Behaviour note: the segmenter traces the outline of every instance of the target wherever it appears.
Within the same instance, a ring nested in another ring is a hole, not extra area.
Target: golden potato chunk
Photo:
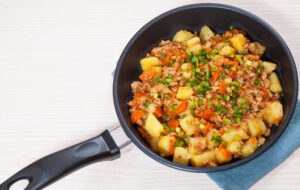
[[[161,133],[163,130],[163,126],[158,120],[152,113],[149,113],[146,120],[145,124],[143,128],[153,137],[159,137]]]
[[[182,30],[178,31],[175,35],[174,34],[173,41],[179,42],[183,42],[190,39],[194,37],[194,36],[195,35],[190,32],[186,30]]]
[[[255,137],[251,137],[243,146],[241,151],[242,153],[242,157],[247,157],[254,153],[257,147],[257,139]]]
[[[189,161],[191,157],[191,155],[188,150],[182,147],[176,147],[174,153],[173,158],[173,162],[184,165],[188,165]]]
[[[158,142],[158,152],[163,156],[169,156],[174,154],[174,148],[175,150],[174,144],[176,140],[176,138],[172,136],[164,136],[160,137],[160,138]]]
[[[282,104],[278,101],[274,101],[274,102],[268,104],[262,111],[263,118],[270,126],[274,124],[274,125],[278,125],[281,121],[283,117],[283,108]]]
[[[220,147],[215,149],[215,153],[217,162],[220,164],[222,164],[230,162],[232,160],[232,156],[230,152],[226,149],[224,147],[220,146]]]
[[[239,53],[243,53],[246,49],[245,50],[245,45],[247,41],[246,37],[242,34],[238,33],[240,34],[235,34],[230,40],[232,45]]]
[[[241,145],[240,141],[234,141],[230,143],[227,148],[230,153],[234,154],[240,152],[241,150],[242,145]]]
[[[275,69],[276,71],[277,65],[276,64],[271,62],[265,61],[263,61],[262,64],[264,67],[264,71],[268,74],[274,71]]]
[[[219,54],[222,55],[229,57],[230,56],[235,53],[235,49],[228,45],[229,46],[225,46],[220,50]]]
[[[274,73],[271,73],[269,77],[270,83],[269,90],[274,93],[277,93],[282,92],[282,87],[279,79],[277,74],[273,72]]]
[[[188,144],[188,148],[190,152],[192,155],[199,154],[204,150],[205,150],[206,146],[206,138],[204,137],[190,137],[189,143]]]
[[[221,134],[215,129],[211,129],[213,130],[210,130],[206,137],[206,143],[208,148],[211,149],[215,148],[216,147],[220,144],[221,136]]]
[[[142,69],[143,70],[144,70],[148,69],[152,67],[161,66],[162,64],[162,62],[156,57],[148,57],[141,59],[140,62]]]
[[[184,131],[186,135],[192,135],[197,132],[199,124],[200,124],[199,120],[191,115],[188,116],[180,120],[180,125],[183,130]]]
[[[214,35],[214,33],[209,27],[205,25],[205,26],[202,27],[200,31],[200,36],[201,40],[206,41],[210,40]]]
[[[235,141],[242,140],[250,138],[249,137],[245,131],[241,128],[234,128],[230,127],[232,128],[228,128],[225,132],[221,137],[222,141],[224,141],[228,143],[232,143],[230,142]]]
[[[179,87],[178,91],[176,95],[176,98],[182,100],[188,99],[192,96],[194,92],[192,88],[189,86],[185,86],[183,87]]]
[[[198,155],[196,155],[192,156],[191,160],[191,164],[196,167],[210,166],[212,163],[216,163],[216,156],[214,150],[209,150],[211,151],[206,151]]]
[[[267,126],[266,128],[265,124],[261,118],[257,118],[253,119],[248,119],[247,122],[249,129],[250,134],[255,137],[263,135],[267,132]]]
[[[192,39],[186,41],[185,44],[187,48],[186,47],[186,52],[189,54],[198,55],[201,49],[200,38],[198,37],[195,37],[191,38]]]

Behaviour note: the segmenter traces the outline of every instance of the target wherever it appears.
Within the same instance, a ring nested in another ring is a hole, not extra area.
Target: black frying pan
[[[113,87],[113,96],[115,108],[122,127],[126,134],[136,146],[140,148],[143,152],[155,160],[161,163],[174,168],[186,171],[203,173],[208,172],[215,172],[237,167],[257,157],[265,151],[277,140],[287,127],[292,116],[296,103],[298,91],[298,80],[296,67],[292,56],[286,44],[276,31],[268,24],[256,16],[246,11],[230,6],[218,4],[195,4],[174,9],[163,14],[152,20],[139,30],[129,42],[123,51],[118,62],[115,73]],[[261,147],[252,155],[246,158],[220,166],[207,168],[198,168],[176,164],[169,160],[161,157],[152,150],[137,131],[135,126],[131,124],[127,104],[132,95],[130,85],[133,81],[138,79],[138,76],[141,72],[139,65],[139,60],[162,39],[170,39],[180,29],[188,29],[192,31],[198,30],[202,25],[207,25],[219,33],[223,33],[231,25],[246,31],[251,40],[258,41],[266,46],[267,50],[261,59],[272,61],[278,63],[278,73],[285,93],[285,97],[283,101],[284,111],[284,117],[279,127],[272,128],[272,132],[266,143]],[[120,131],[118,127],[109,131],[105,131],[99,136],[47,156],[33,163],[17,173],[0,185],[0,190],[8,190],[11,185],[17,181],[24,179],[29,180],[29,184],[25,190],[35,190],[40,189],[48,185],[66,175],[84,166],[98,161],[111,160],[120,157],[120,149],[130,144],[126,136],[114,138]]]

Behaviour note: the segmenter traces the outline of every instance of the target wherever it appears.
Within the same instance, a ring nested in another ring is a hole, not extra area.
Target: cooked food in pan
[[[140,62],[142,72],[139,76],[140,80],[132,83],[133,99],[127,104],[130,106],[131,122],[137,125],[139,131],[153,149],[162,156],[172,158],[173,162],[185,165],[191,165],[197,167],[204,167],[221,165],[236,159],[242,159],[254,153],[256,149],[264,144],[271,131],[271,126],[278,126],[283,117],[283,107],[280,100],[283,95],[282,87],[276,71],[277,64],[260,59],[266,48],[258,42],[251,42],[247,37],[245,32],[237,29],[231,28],[223,34],[216,34],[207,26],[203,26],[199,32],[192,32],[185,30],[178,31],[171,40],[163,40],[146,55]]]

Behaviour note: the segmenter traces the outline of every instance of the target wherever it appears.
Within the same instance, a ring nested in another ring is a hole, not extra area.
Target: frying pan
[[[124,49],[118,61],[114,76],[113,87],[113,94],[114,104],[120,125],[104,132],[97,136],[88,140],[65,149],[49,155],[31,164],[8,179],[0,185],[0,190],[8,190],[12,184],[23,179],[28,179],[29,183],[25,190],[37,190],[43,188],[70,173],[82,167],[99,161],[112,160],[120,157],[120,152],[132,142],[146,154],[155,160],[167,166],[186,171],[204,173],[221,171],[237,167],[257,157],[265,151],[277,140],[287,127],[292,116],[296,103],[298,91],[298,79],[296,67],[292,56],[286,44],[276,31],[268,24],[264,21],[256,16],[244,10],[230,6],[218,4],[194,4],[177,8],[169,11],[153,19],[139,30],[132,38]],[[258,41],[266,46],[267,50],[261,59],[275,62],[279,65],[277,71],[282,84],[285,95],[283,101],[284,113],[283,120],[278,127],[273,127],[270,136],[264,145],[249,157],[216,167],[202,168],[181,165],[177,164],[166,158],[161,157],[153,151],[138,132],[135,126],[131,124],[127,103],[132,97],[130,84],[135,80],[137,80],[140,73],[139,60],[163,39],[170,39],[179,29],[187,29],[193,31],[197,31],[202,25],[208,25],[218,33],[223,33],[231,25],[247,32],[249,38],[254,41]],[[126,135],[122,132],[125,131]]]

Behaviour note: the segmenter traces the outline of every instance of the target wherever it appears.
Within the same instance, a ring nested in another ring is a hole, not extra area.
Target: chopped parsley
[[[221,136],[213,136],[211,140],[215,142],[217,144],[221,144],[222,140],[221,142]]]
[[[235,108],[232,114],[237,120],[238,120],[242,119],[244,111],[243,110],[239,108]]]
[[[199,76],[197,76],[197,75],[193,77],[195,78],[191,81],[190,86],[193,87],[194,87],[200,84],[201,80]]]
[[[184,142],[183,140],[179,139],[177,139],[174,145],[176,147],[183,147],[185,143]]]
[[[264,66],[260,65],[257,67],[257,73],[261,73],[264,69]]]
[[[160,56],[165,57],[166,57],[166,53],[160,52]]]
[[[256,77],[253,81],[254,84],[256,85],[260,85],[261,83],[261,81],[257,78]]]
[[[173,104],[172,106],[171,104],[171,108],[172,110],[176,110],[178,107],[178,105],[177,104]]]
[[[196,90],[198,94],[205,95],[207,91],[211,89],[211,87],[209,83],[204,81],[205,82],[203,82],[199,85],[196,87]]]
[[[144,108],[145,106],[146,108],[149,107],[150,103],[151,105],[151,101],[147,100],[144,104]]]
[[[207,67],[205,71],[205,76],[208,81],[210,78],[210,71],[208,67]]]

